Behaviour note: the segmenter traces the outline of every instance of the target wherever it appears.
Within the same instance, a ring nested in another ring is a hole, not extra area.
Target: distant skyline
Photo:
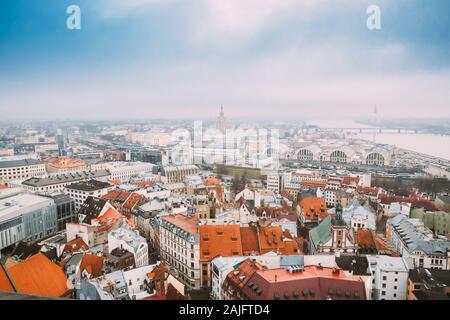
[[[3,0],[0,4],[0,120],[93,119],[153,119],[187,118],[212,119],[217,115],[221,104],[225,107],[226,116],[232,118],[286,119],[345,118],[370,117],[376,103],[381,118],[450,118],[450,22],[448,17],[450,2],[446,0],[343,0],[337,1],[315,0],[126,0],[61,0],[57,1]],[[81,7],[82,30],[67,30],[66,25],[66,8],[73,3]],[[366,8],[373,3],[381,8],[382,30],[369,31],[366,26]]]

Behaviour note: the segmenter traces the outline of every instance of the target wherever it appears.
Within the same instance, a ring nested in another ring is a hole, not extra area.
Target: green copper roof
[[[331,237],[331,233],[330,231],[332,219],[330,215],[323,220],[321,222],[318,226],[309,231],[310,241],[311,241],[316,245],[316,247],[319,242],[323,244],[327,242],[328,242]]]

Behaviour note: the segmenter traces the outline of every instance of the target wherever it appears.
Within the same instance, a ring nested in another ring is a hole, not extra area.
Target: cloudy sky
[[[140,118],[210,118],[215,116],[223,103],[227,115],[234,118],[249,117],[285,119],[354,116],[369,116],[377,103],[381,117],[450,117],[450,0],[148,0],[1,0],[0,5],[0,119],[117,119]],[[67,30],[66,25],[66,7],[76,3],[81,9],[81,30]],[[381,8],[382,30],[368,31],[366,8],[374,3]]]

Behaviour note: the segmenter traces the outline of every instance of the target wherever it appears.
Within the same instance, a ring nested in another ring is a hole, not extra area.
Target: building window
[[[385,276],[383,276],[383,280],[387,280],[387,277]]]
[[[383,296],[386,295],[386,291],[382,291],[382,294]]]

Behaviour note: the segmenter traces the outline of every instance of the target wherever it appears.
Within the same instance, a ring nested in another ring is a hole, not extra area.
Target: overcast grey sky
[[[42,1],[4,0],[0,5],[0,119],[103,119],[199,117],[208,118],[216,116],[222,103],[228,117],[286,118],[347,117],[370,116],[376,103],[381,117],[450,117],[450,42],[449,1],[402,0],[392,1],[341,0],[337,1],[315,0],[229,0],[225,1],[203,0],[154,0]],[[65,8],[74,3],[80,6],[82,14],[82,30],[67,30]],[[381,7],[382,30],[369,31],[366,26],[366,7],[375,3]]]

